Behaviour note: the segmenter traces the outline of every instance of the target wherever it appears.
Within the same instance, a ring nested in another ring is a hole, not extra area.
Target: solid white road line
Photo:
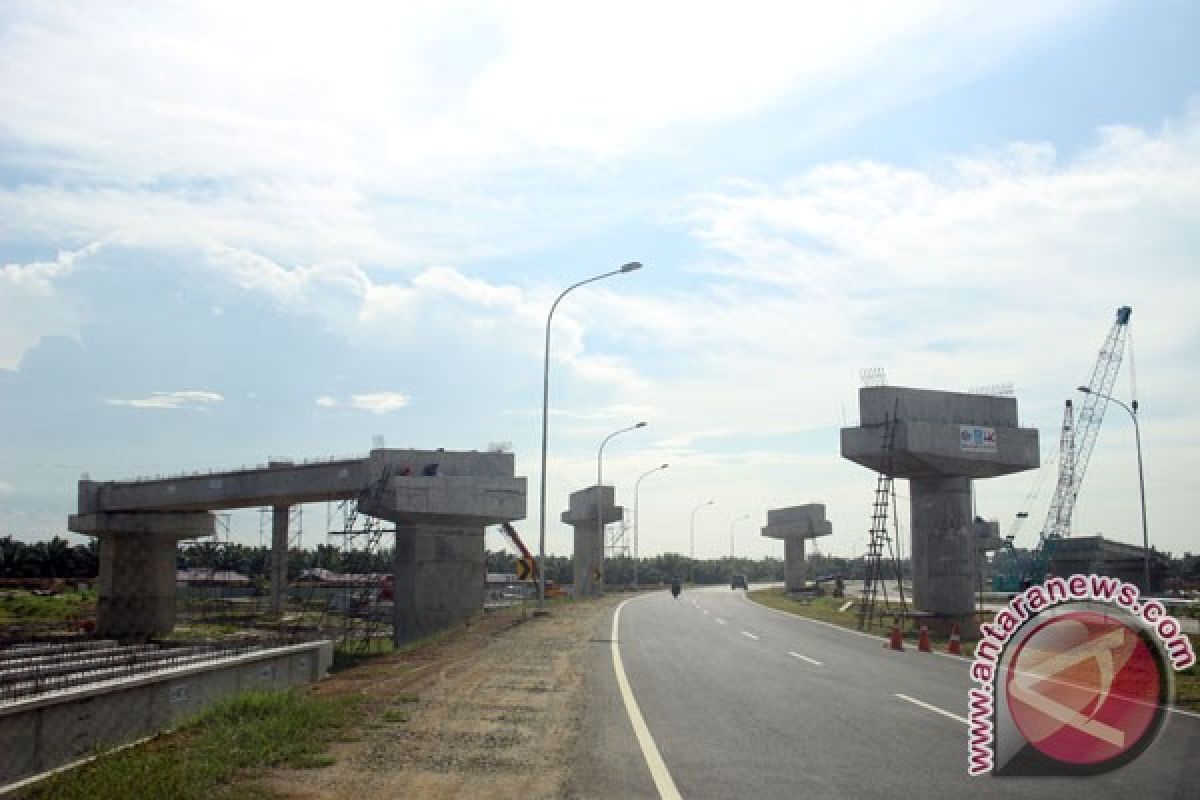
[[[619,618],[621,609],[628,603],[637,598],[629,598],[622,602],[614,612],[611,636],[611,650],[614,668],[619,688],[626,710],[645,760],[659,794],[663,800],[682,800],[682,797],[663,760],[643,718],[626,676],[618,644]]]
[[[746,631],[741,631],[742,635],[754,640],[758,640],[759,637],[753,634]]]
[[[817,666],[821,666],[822,662],[816,660],[794,652],[790,651],[789,650],[788,654],[793,657],[804,661]]]
[[[903,694],[896,693],[894,696],[928,710],[957,721],[965,725],[969,724],[966,718],[954,714],[932,705]]]

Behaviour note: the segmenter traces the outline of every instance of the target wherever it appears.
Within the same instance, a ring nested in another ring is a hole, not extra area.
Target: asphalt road
[[[1200,718],[1171,713],[1160,738],[1138,759],[1116,772],[1087,778],[970,778],[966,773],[967,735],[965,721],[968,685],[967,661],[908,649],[903,654],[882,648],[880,639],[836,629],[759,606],[739,591],[720,589],[687,591],[676,601],[667,591],[639,597],[624,605],[620,614],[619,647],[630,687],[672,780],[684,798],[964,798],[1200,798]],[[580,747],[585,756],[572,772],[572,794],[582,797],[659,797],[620,696],[609,651],[611,627],[596,631],[589,688],[590,704]]]

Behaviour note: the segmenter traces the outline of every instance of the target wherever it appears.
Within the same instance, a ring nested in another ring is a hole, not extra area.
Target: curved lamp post
[[[703,508],[714,504],[714,500],[710,499],[697,505],[691,512],[690,529],[690,552],[689,556],[690,562],[691,582],[695,584],[694,575],[694,525],[696,513]]]
[[[730,545],[731,571],[733,568],[733,561],[735,557],[734,534],[736,524],[740,521],[748,519],[752,516],[748,513],[732,519],[730,526]]]
[[[670,466],[667,462],[648,471],[639,476],[635,483],[634,502],[634,547],[633,578],[634,588],[638,589],[638,570],[639,562],[638,537],[640,522],[639,497],[639,490],[641,481],[646,477],[656,472],[664,470]]]
[[[628,262],[618,269],[589,278],[571,285],[561,292],[552,305],[547,316],[545,331],[541,452],[539,536],[538,585],[538,613],[544,612],[545,582],[544,562],[545,558],[547,438],[548,430],[548,390],[550,335],[552,319],[559,302],[571,291],[589,283],[620,274],[631,272],[641,268],[642,264],[638,262]]]
[[[601,564],[603,564],[604,552],[604,528],[602,506],[600,499],[600,488],[602,484],[602,461],[604,448],[610,440],[621,434],[645,427],[647,423],[643,421],[616,431],[608,435],[602,442],[598,450],[597,469],[597,491],[596,495],[597,521],[597,532],[600,538],[601,550]]]
[[[1143,466],[1138,415],[1138,404],[1136,400],[1132,400],[1132,407],[1117,399],[1104,393],[1096,391],[1084,386],[1078,386],[1077,390],[1086,394],[1093,394],[1106,400],[1116,403],[1130,414],[1134,425],[1138,468],[1139,486],[1144,553],[1144,572],[1145,592],[1148,596],[1151,590],[1150,577],[1150,551],[1148,541],[1148,535]]]

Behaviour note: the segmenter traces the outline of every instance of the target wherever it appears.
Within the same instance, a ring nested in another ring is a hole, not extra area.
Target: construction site
[[[538,560],[511,523],[526,517],[526,487],[510,452],[378,449],[363,457],[310,461],[272,460],[256,468],[78,483],[78,508],[68,527],[99,542],[94,609],[47,627],[9,627],[0,643],[0,750],[8,754],[0,768],[0,786],[15,785],[85,758],[96,749],[135,741],[172,727],[230,694],[253,689],[286,689],[322,681],[338,659],[387,652],[467,624],[488,609],[520,606],[520,619],[538,598],[598,598],[615,588],[606,577],[606,565],[630,557],[626,518],[612,487],[599,484],[572,492],[560,519],[574,530],[572,585],[547,581]],[[1072,536],[1072,516],[1113,392],[1129,345],[1130,307],[1121,307],[1101,346],[1088,384],[1066,399],[1057,450],[1043,461],[1038,429],[1021,426],[1010,387],[958,392],[889,386],[882,370],[864,371],[859,397],[859,426],[841,429],[841,456],[876,473],[860,577],[814,573],[817,540],[833,533],[822,502],[766,510],[761,536],[784,542],[782,593],[800,599],[832,594],[863,631],[903,636],[970,641],[1008,595],[1050,576],[1087,572],[1118,576],[1151,592],[1161,588],[1166,562],[1152,550],[1098,536]],[[1013,524],[1003,529],[976,508],[973,481],[1037,469],[1039,487],[1052,472],[1054,490],[1035,543],[1028,547],[1021,530],[1039,500],[1036,485]],[[264,586],[233,569],[216,567],[222,550],[233,547],[228,514],[233,509],[258,509],[260,542],[269,544]],[[497,525],[516,553],[512,575],[487,574],[483,531]],[[289,555],[302,551],[306,507],[324,509],[323,542],[304,569],[289,568]],[[899,479],[908,479],[909,517],[901,521],[897,491]],[[183,542],[204,543],[187,553],[208,565],[179,566]],[[735,589],[748,587],[731,554],[727,579]],[[1137,399],[1126,408],[1136,420]]]

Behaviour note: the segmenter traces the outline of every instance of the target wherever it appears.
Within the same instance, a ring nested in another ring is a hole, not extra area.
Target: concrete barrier
[[[333,659],[333,643],[325,640],[256,651],[67,689],[0,705],[0,797],[45,773],[120,746],[175,727],[226,696],[245,690],[281,690],[314,682],[326,676]]]

